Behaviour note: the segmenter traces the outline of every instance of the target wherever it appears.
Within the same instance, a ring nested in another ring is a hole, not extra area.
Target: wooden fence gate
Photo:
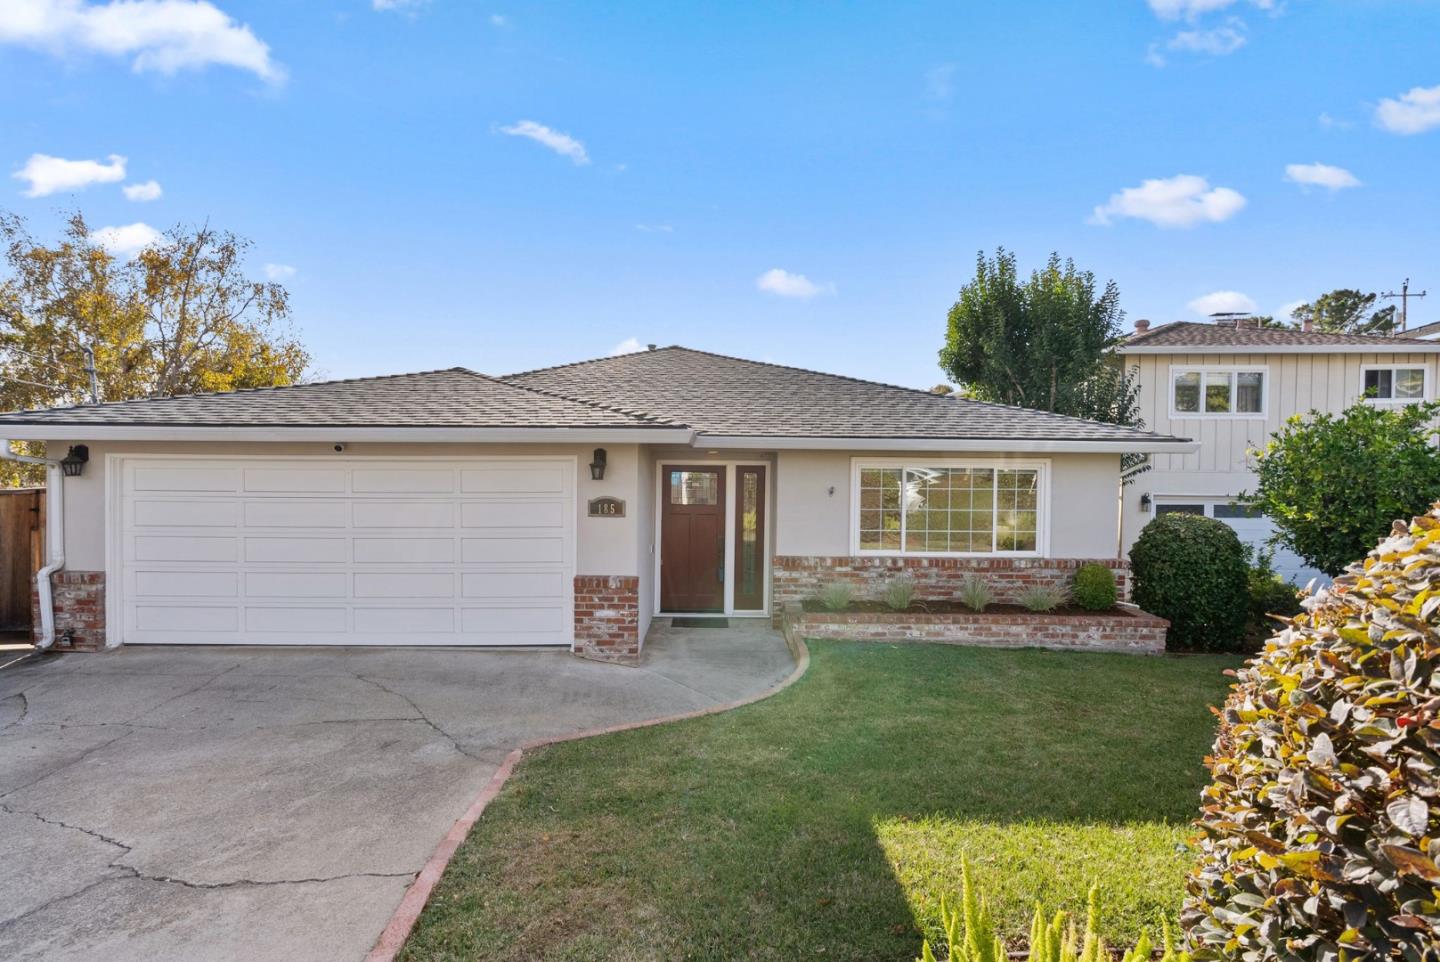
[[[14,489],[0,488],[0,631],[26,631],[32,628],[32,592],[35,574],[44,565],[45,489]]]

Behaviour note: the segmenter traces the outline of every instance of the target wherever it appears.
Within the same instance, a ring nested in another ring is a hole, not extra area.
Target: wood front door
[[[661,520],[661,608],[668,612],[720,612],[724,611],[726,523],[725,470],[724,466],[665,466],[663,473]]]

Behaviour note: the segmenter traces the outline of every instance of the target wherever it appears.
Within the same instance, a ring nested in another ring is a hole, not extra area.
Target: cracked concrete
[[[128,648],[109,654],[35,657],[0,670],[0,959],[135,962],[272,958],[294,961],[362,959],[432,850],[514,746],[526,741],[699,709],[762,691],[786,677],[793,665],[780,637],[759,621],[728,629],[676,630],[656,623],[640,670],[582,661],[562,652],[386,649]]]

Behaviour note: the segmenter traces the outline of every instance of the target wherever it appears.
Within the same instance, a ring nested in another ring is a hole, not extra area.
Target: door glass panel
[[[670,472],[670,503],[678,505],[717,505],[719,496],[719,474],[711,471],[684,471],[676,470]]]
[[[757,469],[738,468],[738,477],[737,508],[736,576],[734,604],[736,610],[761,610],[764,606],[764,537],[763,472]]]
[[[1156,504],[1155,511],[1157,516],[1172,513],[1190,514],[1203,516],[1205,512],[1205,506],[1201,504],[1168,503],[1170,504]]]
[[[1263,513],[1253,506],[1236,503],[1215,503],[1212,508],[1213,518],[1222,519],[1258,518],[1263,517]]]

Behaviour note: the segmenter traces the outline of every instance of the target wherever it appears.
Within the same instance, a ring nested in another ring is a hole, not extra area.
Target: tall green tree
[[[288,294],[281,284],[251,279],[243,268],[249,241],[206,226],[190,229],[175,227],[132,259],[119,258],[96,243],[82,215],[72,214],[57,241],[45,244],[31,236],[21,218],[0,213],[0,233],[5,271],[0,277],[0,411],[87,403],[91,397],[85,350],[92,350],[99,398],[104,401],[290,384],[301,377],[311,359],[291,327]],[[7,462],[0,463],[0,483],[34,482],[36,475]]]
[[[1080,416],[1098,416],[1107,406],[1096,398],[1097,392],[1110,397],[1125,378],[1122,370],[1118,382],[1106,356],[1119,339],[1124,312],[1119,308],[1119,291],[1113,280],[1100,289],[1092,273],[1079,271],[1072,262],[1052,253],[1045,266],[1022,279],[1013,253],[1000,248],[993,257],[978,254],[975,277],[963,287],[948,316],[946,338],[939,363],[951,379],[985,400]],[[1092,383],[1098,376],[1109,379],[1110,389],[1102,391]]]
[[[1353,289],[1335,289],[1295,309],[1291,315],[1297,326],[1309,321],[1315,330],[1333,333],[1364,334],[1380,335],[1393,333],[1397,325],[1397,309],[1393,304],[1376,310],[1377,293],[1366,293]]]
[[[1397,409],[1359,401],[1339,415],[1312,413],[1307,419],[1294,415],[1270,439],[1263,450],[1250,452],[1257,460],[1257,491],[1240,496],[1275,521],[1278,543],[1290,548],[1310,565],[1332,575],[1339,575],[1352,560],[1364,557],[1389,530],[1393,519],[1422,515],[1440,496],[1440,455],[1435,444],[1440,432],[1435,423],[1440,404],[1419,404]]]

